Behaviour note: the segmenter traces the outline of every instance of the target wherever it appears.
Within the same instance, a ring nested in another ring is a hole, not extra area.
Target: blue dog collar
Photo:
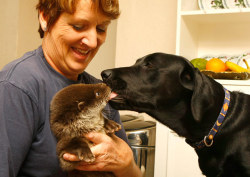
[[[195,148],[198,149],[200,149],[206,146],[207,147],[208,147],[212,146],[214,137],[218,131],[224,120],[227,113],[228,108],[230,103],[230,92],[225,88],[224,87],[225,96],[223,105],[219,115],[217,119],[217,120],[207,136],[205,136],[203,140],[195,144]]]

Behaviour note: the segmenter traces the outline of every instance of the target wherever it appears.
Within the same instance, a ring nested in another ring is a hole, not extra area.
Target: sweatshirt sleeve
[[[121,121],[119,112],[116,110],[115,110],[113,114],[114,118],[113,116],[114,121],[115,121],[121,125],[122,127],[123,128],[119,131],[115,133],[115,134],[129,144],[128,141],[125,130],[124,129],[123,125]]]
[[[29,152],[30,146],[31,145],[34,133],[35,123],[34,117],[36,117],[35,113],[37,108],[28,95],[20,89],[8,82],[0,82],[0,160],[0,176],[11,177],[16,177],[24,161],[26,156]]]

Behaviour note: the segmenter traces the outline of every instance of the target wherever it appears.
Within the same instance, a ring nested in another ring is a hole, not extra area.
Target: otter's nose
[[[106,80],[111,78],[112,76],[113,71],[111,70],[105,70],[101,72],[102,79],[105,81]]]

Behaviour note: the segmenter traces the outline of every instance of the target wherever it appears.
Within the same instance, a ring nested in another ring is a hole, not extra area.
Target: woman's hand
[[[78,170],[89,171],[110,171],[114,173],[116,177],[129,177],[127,176],[136,177],[140,177],[142,176],[141,172],[134,162],[132,150],[131,149],[126,142],[114,135],[109,136],[104,134],[98,133],[90,133],[84,136],[89,140],[94,143],[94,145],[91,149],[92,152],[95,156],[96,160],[92,163],[81,162],[81,163],[77,168]],[[64,154],[64,159],[70,161],[79,161],[79,159],[75,156],[71,154]]]

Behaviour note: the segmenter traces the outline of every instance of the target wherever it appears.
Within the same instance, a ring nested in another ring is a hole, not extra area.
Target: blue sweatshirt
[[[49,118],[49,110],[50,102],[54,94],[63,88],[71,84],[82,83],[95,83],[102,82],[85,72],[79,75],[78,81],[73,81],[68,79],[54,70],[47,62],[43,53],[42,46],[37,49],[27,53],[22,57],[6,65],[0,72],[0,177],[44,177],[55,176],[62,177],[66,175],[61,171],[56,153],[56,141],[50,129]],[[108,105],[104,108],[108,110],[108,117],[116,122],[121,123],[119,113]],[[120,130],[116,135],[127,141],[124,129]]]

